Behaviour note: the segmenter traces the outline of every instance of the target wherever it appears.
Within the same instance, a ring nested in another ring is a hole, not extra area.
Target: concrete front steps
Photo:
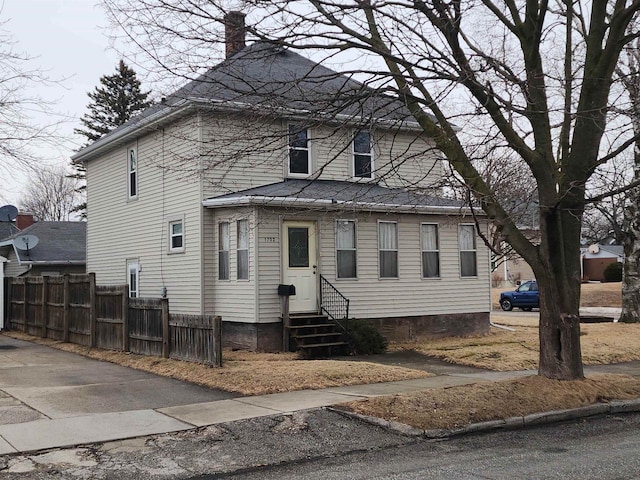
[[[290,344],[295,347],[306,357],[324,357],[348,354],[348,344],[345,340],[342,332],[338,326],[325,315],[311,314],[294,314],[290,316],[290,324],[289,331],[291,340]]]

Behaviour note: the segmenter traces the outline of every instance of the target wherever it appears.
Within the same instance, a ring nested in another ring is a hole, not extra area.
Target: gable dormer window
[[[291,176],[308,176],[311,171],[311,157],[309,148],[308,129],[302,125],[296,124],[289,124],[288,129],[289,144],[288,167],[288,174]]]
[[[128,168],[128,198],[136,198],[138,193],[137,172],[137,149],[134,145],[128,148],[127,170]]]
[[[368,131],[359,131],[354,135],[353,144],[353,176],[359,178],[365,178],[369,179],[373,178],[373,158],[371,140],[371,133]]]

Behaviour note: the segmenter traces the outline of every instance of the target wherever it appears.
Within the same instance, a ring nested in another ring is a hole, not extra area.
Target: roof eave
[[[174,105],[165,107],[152,115],[140,121],[125,127],[112,134],[106,136],[96,141],[71,157],[72,162],[77,163],[82,163],[88,161],[109,150],[116,144],[117,145],[125,143],[133,139],[141,133],[153,129],[162,124],[187,113],[194,106],[187,100],[183,100]]]
[[[264,196],[240,196],[236,197],[206,199],[201,204],[207,208],[217,208],[258,205],[276,207],[317,208],[334,210],[355,209],[362,211],[412,213],[432,213],[436,214],[467,213],[472,212],[468,207],[454,206],[422,205],[401,205],[370,202],[364,202],[324,199],[314,199],[286,197]]]

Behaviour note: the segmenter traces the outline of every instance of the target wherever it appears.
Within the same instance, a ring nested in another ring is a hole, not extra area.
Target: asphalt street
[[[333,457],[265,467],[241,474],[201,476],[197,480],[220,478],[239,480],[301,479],[310,480],[375,480],[462,479],[466,480],[495,479],[577,479],[612,480],[640,478],[640,415],[634,414],[590,419],[572,423],[552,425],[533,429],[465,436],[444,441],[425,441]]]

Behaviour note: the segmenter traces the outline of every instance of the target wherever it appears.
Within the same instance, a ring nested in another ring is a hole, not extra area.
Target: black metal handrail
[[[337,324],[343,331],[347,332],[347,324],[349,316],[349,306],[350,300],[347,298],[332,285],[324,276],[320,275],[321,284],[320,293],[320,302],[321,310]]]

